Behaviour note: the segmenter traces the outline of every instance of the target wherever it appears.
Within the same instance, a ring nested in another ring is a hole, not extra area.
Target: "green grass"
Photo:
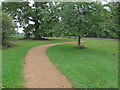
[[[118,41],[116,40],[111,40],[93,39],[83,39],[87,42],[82,43],[85,45],[86,49],[78,49],[74,47],[78,44],[66,44],[53,46],[48,48],[47,53],[47,54],[52,62],[54,64],[55,64],[62,74],[66,75],[69,80],[71,83],[73,88],[118,88]]]
[[[24,38],[24,35],[20,35],[17,34],[13,35],[13,38],[17,39],[22,38]]]
[[[24,64],[24,58],[29,49],[30,49],[35,46],[46,44],[53,43],[66,42],[73,41],[77,41],[74,39],[64,39],[58,38],[58,40],[52,40],[46,41],[48,40],[43,41],[45,40],[40,41],[36,40],[21,40],[13,42],[15,43],[15,46],[14,47],[10,47],[2,50],[2,87],[11,88],[20,88],[24,87],[23,84],[24,80],[23,79],[22,69]]]
[[[95,87],[96,85],[99,87],[117,87],[117,62],[117,56],[118,56],[117,51],[117,41],[113,41],[109,40],[110,41],[104,40],[88,39],[84,39],[87,41],[83,44],[85,44],[86,48],[85,50],[82,50],[74,48],[77,45],[75,44],[67,44],[54,46],[49,48],[47,52],[48,55],[53,63],[59,68],[62,73],[66,75],[71,82],[73,87]],[[71,41],[77,41],[77,39],[64,39],[58,38],[58,40],[53,40],[49,41],[45,40],[41,41],[35,40],[24,40],[14,41],[15,45],[14,47],[10,47],[2,50],[2,85],[3,87],[12,88],[20,88],[24,87],[23,84],[24,80],[23,79],[22,69],[24,64],[24,58],[28,50],[35,46],[52,43],[66,42]],[[97,84],[93,81],[92,80],[96,80]],[[95,73],[98,72],[98,74]],[[113,55],[114,54],[115,54],[117,55]]]

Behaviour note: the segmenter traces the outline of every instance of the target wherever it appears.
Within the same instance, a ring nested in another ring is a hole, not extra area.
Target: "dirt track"
[[[71,88],[71,84],[70,83],[64,75],[61,75],[61,74],[51,62],[46,54],[46,51],[48,47],[60,44],[71,43],[76,43],[74,42],[63,42],[65,43],[60,43],[50,44],[42,45],[34,47],[28,51],[28,52],[24,60],[25,60],[24,68],[23,71],[25,82],[24,81],[24,86],[27,88]]]

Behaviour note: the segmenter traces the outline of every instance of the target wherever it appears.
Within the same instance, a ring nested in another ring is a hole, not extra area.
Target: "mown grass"
[[[2,50],[2,87],[9,88],[20,88],[24,87],[23,82],[24,82],[23,77],[22,71],[24,63],[24,58],[29,49],[30,49],[35,46],[46,44],[53,43],[66,42],[77,41],[74,39],[63,39],[59,38],[56,40],[41,40],[43,41],[35,40],[22,40],[16,41],[14,42],[15,46],[13,47],[6,48]]]
[[[71,83],[73,88],[118,88],[118,44],[117,40],[111,40],[93,39],[83,39],[87,42],[82,43],[85,45],[86,49],[78,49],[74,47],[78,44],[66,44],[49,47],[47,51],[47,55],[48,55],[53,64],[55,64],[62,74],[66,75],[69,80]]]

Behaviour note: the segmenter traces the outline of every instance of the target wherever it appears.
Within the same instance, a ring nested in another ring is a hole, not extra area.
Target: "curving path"
[[[34,47],[28,51],[28,52],[24,60],[25,60],[25,62],[23,72],[25,81],[24,86],[27,88],[71,88],[71,84],[70,83],[64,75],[61,75],[61,74],[51,62],[46,54],[46,49],[47,51],[48,47],[61,44],[74,43],[76,42],[63,42],[65,43],[60,43],[50,44],[42,45]],[[85,41],[80,41],[83,42]]]

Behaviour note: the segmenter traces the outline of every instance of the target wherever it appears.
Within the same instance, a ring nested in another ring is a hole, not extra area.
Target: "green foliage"
[[[40,39],[44,36],[45,36],[44,34],[50,35],[48,34],[51,33],[51,31],[50,31],[53,26],[57,20],[55,15],[53,15],[53,11],[51,10],[54,10],[54,14],[55,13],[56,5],[55,7],[52,3],[42,2],[34,2],[31,7],[30,4],[29,6],[30,2],[9,2],[11,3],[4,2],[3,5],[3,11],[5,12],[9,12],[10,15],[14,16],[14,19],[18,22],[20,23],[20,27],[23,27],[24,29],[26,39],[27,38],[31,37],[30,36],[30,35],[34,35],[35,37],[35,39]],[[34,23],[35,24],[31,24],[29,23],[30,21]]]
[[[58,2],[60,3],[54,2],[56,3],[50,2],[35,2],[29,6],[30,2],[3,2],[2,8],[3,12],[7,12],[12,16],[13,16],[16,21],[20,23],[20,27],[23,27],[24,29],[25,37],[28,38],[32,35],[34,35],[36,39],[39,39],[45,36],[61,36],[65,35],[66,37],[67,35],[69,36],[73,35],[76,36],[80,35],[82,37],[92,36],[93,37],[101,37],[114,38],[118,38],[118,34],[119,34],[117,19],[118,13],[118,3],[111,3],[113,2],[104,5],[99,2]],[[30,24],[29,22],[31,21],[35,24]],[[109,9],[106,9],[106,7],[108,8],[109,6]]]
[[[5,46],[11,46],[12,44],[10,38],[16,33],[14,27],[16,26],[14,25],[12,20],[14,20],[9,16],[7,15],[9,14],[3,13],[2,14],[2,44]]]
[[[88,36],[97,37],[116,38],[118,38],[118,34],[117,11],[116,12],[118,5],[117,3],[113,3],[116,5],[111,5],[111,3],[104,5],[99,2],[79,2],[71,3],[65,2],[67,3],[61,3],[61,22],[63,26],[61,30],[64,28],[64,31],[65,35],[80,35],[81,37],[85,36],[84,37]],[[106,7],[108,8],[109,6],[109,9],[106,9]],[[80,33],[79,31],[80,28]]]

